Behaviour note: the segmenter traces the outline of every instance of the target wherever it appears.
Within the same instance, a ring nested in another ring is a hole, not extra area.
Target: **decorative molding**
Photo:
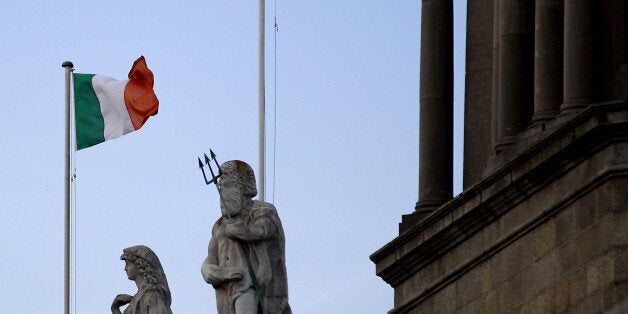
[[[394,287],[413,277],[417,272],[445,255],[536,193],[564,176],[587,160],[595,160],[595,155],[604,149],[620,142],[628,142],[628,101],[591,105],[574,118],[546,131],[543,137],[534,142],[521,141],[511,147],[517,156],[494,171],[488,176],[412,226],[406,228],[399,236],[370,256],[376,267],[377,275]],[[453,270],[447,270],[444,276],[403,303],[396,306],[390,313],[403,313],[411,309],[527,233],[575,201],[582,195],[616,176],[628,176],[628,164],[611,165],[600,159],[596,175],[589,177],[586,182],[575,182],[580,185],[570,189],[571,193],[534,213],[529,213],[532,217],[484,250],[477,252],[464,264]]]

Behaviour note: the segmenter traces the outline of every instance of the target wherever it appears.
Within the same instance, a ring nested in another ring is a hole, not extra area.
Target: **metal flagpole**
[[[73,69],[73,63],[69,61],[65,61],[62,65],[65,69],[65,194],[64,203],[65,201],[64,228],[65,232],[64,239],[64,314],[70,314],[70,176],[70,161],[71,151],[70,142],[71,104],[70,106],[71,98],[71,86],[71,73]]]
[[[265,0],[259,0],[259,132],[259,169],[258,173],[259,181],[259,200],[264,202],[265,190],[265,72],[264,68],[265,62]]]

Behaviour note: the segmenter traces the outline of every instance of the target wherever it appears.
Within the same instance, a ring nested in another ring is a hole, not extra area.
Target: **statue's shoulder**
[[[255,200],[252,205],[255,213],[255,216],[277,216],[277,211],[274,205],[270,203]]]
[[[213,226],[212,231],[213,232],[214,232],[219,228],[225,223],[225,218],[226,217],[222,216],[221,217],[217,219]]]

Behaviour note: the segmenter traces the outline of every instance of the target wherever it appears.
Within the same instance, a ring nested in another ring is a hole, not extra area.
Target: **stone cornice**
[[[394,287],[411,277],[418,271],[444,255],[523,201],[608,145],[619,141],[624,142],[628,140],[628,101],[592,105],[572,119],[547,131],[535,141],[521,141],[512,149],[518,153],[510,161],[505,162],[484,179],[462,193],[404,232],[369,257],[376,265],[376,273]],[[451,270],[441,279],[402,305],[398,305],[393,312],[400,312],[438,290],[522,235],[567,204],[568,200],[616,175],[628,175],[627,164],[604,166],[596,175],[587,179],[572,195],[568,195],[545,211],[535,214],[523,225],[489,246],[466,263],[455,270]]]

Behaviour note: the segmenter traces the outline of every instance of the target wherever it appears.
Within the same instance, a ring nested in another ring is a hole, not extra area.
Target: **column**
[[[491,119],[491,113],[493,65],[493,5],[492,0],[467,0],[466,59],[464,127],[463,180],[463,188],[466,189],[479,181],[486,163],[493,151]]]
[[[541,124],[555,118],[560,108],[563,98],[562,94],[563,88],[563,82],[562,78],[563,70],[563,0],[536,0],[535,5],[535,25],[534,48],[534,109],[533,124]]]
[[[496,147],[499,140],[498,132],[499,108],[498,94],[499,88],[499,44],[500,24],[499,20],[500,0],[494,0],[493,5],[493,40],[492,45],[493,73],[492,78],[491,111],[491,139],[493,147]]]
[[[565,1],[564,8],[564,62],[563,69],[564,73],[563,102],[561,109],[561,114],[566,115],[574,114],[588,104],[594,101],[596,92],[595,71],[595,61],[594,14],[596,1],[586,0],[571,0]]]
[[[500,0],[499,33],[498,98],[498,142],[496,148],[497,153],[515,142],[517,134],[526,129],[531,118],[533,109],[532,98],[533,74],[532,45],[530,29],[530,18],[532,11],[527,1],[515,0]]]
[[[422,0],[421,28],[420,85],[419,174],[419,199],[415,209],[420,212],[430,212],[452,198],[453,180],[453,0]]]

